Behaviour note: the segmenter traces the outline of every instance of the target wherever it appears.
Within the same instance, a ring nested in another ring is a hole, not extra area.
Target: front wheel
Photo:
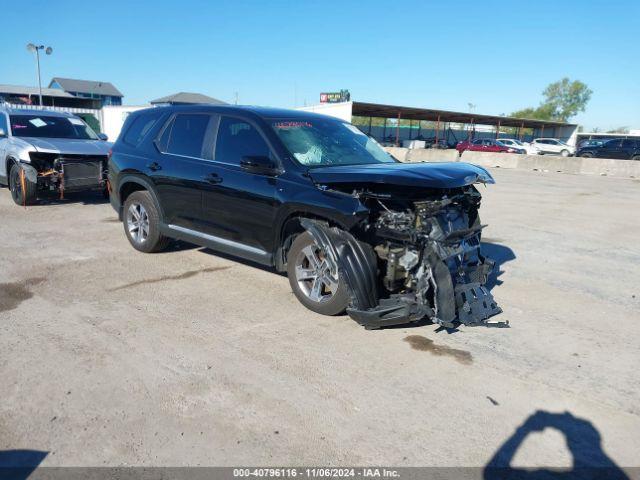
[[[329,264],[322,250],[308,232],[304,232],[295,239],[287,255],[287,271],[290,284],[294,294],[303,305],[314,312],[325,315],[337,315],[343,313],[349,304],[349,295],[343,280],[334,277],[330,271]]]
[[[580,155],[580,157],[585,158],[593,158],[593,154],[589,153],[590,152],[585,152]]]
[[[571,154],[570,153],[568,150],[564,149],[560,152],[562,157],[567,157]]]
[[[634,155],[631,159],[631,160],[640,161],[640,155]]]
[[[37,183],[31,182],[26,176],[20,166],[13,164],[10,171],[9,180],[9,186],[12,198],[17,205],[31,205],[35,203],[37,198]]]

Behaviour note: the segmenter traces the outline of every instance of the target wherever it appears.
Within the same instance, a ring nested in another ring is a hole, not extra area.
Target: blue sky
[[[478,113],[506,114],[523,107],[538,105],[545,85],[566,76],[586,82],[594,93],[586,112],[574,119],[589,128],[640,127],[640,42],[638,35],[639,1],[537,0],[529,2],[439,1],[211,1],[180,0],[84,2],[31,0],[3,2],[0,35],[0,83],[36,85],[35,60],[24,46],[30,42],[53,46],[53,55],[42,60],[43,83],[53,76],[110,81],[125,94],[125,104],[143,104],[154,98],[179,91],[201,92],[233,103],[237,91],[240,103],[290,107],[297,103],[317,103],[320,92],[349,88],[354,100],[467,111],[471,102]]]

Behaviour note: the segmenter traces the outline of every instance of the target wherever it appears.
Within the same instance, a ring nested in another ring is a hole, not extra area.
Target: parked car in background
[[[470,142],[468,141],[461,141],[456,145],[456,149],[461,155],[465,150],[473,151],[477,151],[501,153],[526,153],[525,149],[507,146],[498,141],[491,139],[477,139]]]
[[[578,150],[576,154],[577,156],[589,158],[591,157],[633,160],[640,160],[640,139],[625,139],[619,138],[606,141],[599,145],[592,145],[586,146]]]
[[[577,150],[588,147],[595,147],[599,146],[603,144],[608,140],[605,139],[584,139],[580,141],[579,141],[576,147]]]
[[[536,150],[538,154],[555,154],[567,157],[575,154],[575,148],[555,138],[539,138],[534,140],[531,144]]]
[[[480,254],[482,225],[478,213],[482,196],[474,185],[495,183],[486,169],[465,163],[399,163],[355,126],[338,119],[307,112],[250,107],[201,105],[164,107],[137,111],[128,116],[109,160],[110,200],[122,221],[125,234],[134,249],[149,253],[164,250],[171,239],[181,239],[287,272],[293,292],[302,304],[314,312],[332,316],[344,311],[368,329],[411,322],[426,317],[449,328],[457,321],[469,325],[486,324],[487,319],[501,311],[484,285],[495,263]]]
[[[56,111],[15,109],[0,107],[0,185],[8,185],[14,202],[20,205],[29,205],[35,202],[39,192],[49,191],[64,194],[63,192],[95,189],[106,190],[106,168],[111,143],[106,142],[106,136],[97,134],[80,118],[69,113]]]
[[[528,143],[515,139],[505,138],[499,138],[498,141],[505,146],[517,149],[521,149],[525,150],[525,153],[530,154],[537,154],[537,152],[534,147],[533,147]]]
[[[426,145],[425,148],[440,149],[446,149],[450,148],[445,139],[438,139],[436,142],[436,138],[433,138],[425,140]]]

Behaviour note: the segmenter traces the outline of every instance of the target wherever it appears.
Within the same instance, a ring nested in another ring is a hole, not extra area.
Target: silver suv
[[[539,154],[553,154],[565,157],[571,156],[575,154],[575,147],[569,145],[555,138],[539,138],[532,141],[531,145],[537,152]]]
[[[106,167],[111,144],[106,141],[106,136],[97,134],[80,118],[70,113],[44,110],[16,109],[0,106],[0,185],[8,185],[15,203],[26,206],[35,202],[39,192],[48,191],[58,193],[62,197],[65,192],[92,189],[106,190]]]

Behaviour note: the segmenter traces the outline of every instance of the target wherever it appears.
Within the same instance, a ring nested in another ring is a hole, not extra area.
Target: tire
[[[24,189],[23,187],[20,172],[22,168],[14,163],[11,167],[9,175],[9,186],[12,198],[17,205],[33,205],[37,199],[37,183],[32,182],[24,175]]]
[[[151,195],[148,191],[136,191],[129,196],[125,202],[123,210],[123,224],[126,236],[133,247],[140,252],[149,253],[159,252],[165,249],[171,241],[171,239],[162,235],[159,230],[160,220],[159,210],[154,201]]]
[[[580,157],[585,158],[593,158],[593,154],[588,152],[587,152],[580,154]]]
[[[640,155],[635,155],[633,156],[632,156],[631,160],[640,161]]]
[[[336,282],[331,281],[327,276],[325,265],[322,261],[322,252],[308,232],[304,232],[296,237],[287,255],[287,272],[290,284],[294,294],[305,307],[314,312],[324,315],[337,315],[343,313],[349,304],[349,295],[344,281],[340,279]],[[315,256],[320,274],[317,269],[314,273],[311,258]]]
[[[568,150],[564,149],[560,151],[560,153],[562,157],[566,157],[570,156],[570,152]]]

